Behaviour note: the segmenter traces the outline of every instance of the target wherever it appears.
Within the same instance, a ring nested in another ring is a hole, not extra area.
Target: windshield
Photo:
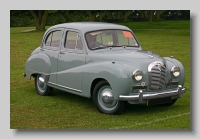
[[[98,31],[86,33],[86,39],[89,49],[94,50],[94,49],[98,49],[110,47],[120,47],[124,46],[129,47],[138,47],[138,44],[136,40],[131,32],[126,30],[101,30],[99,31]]]

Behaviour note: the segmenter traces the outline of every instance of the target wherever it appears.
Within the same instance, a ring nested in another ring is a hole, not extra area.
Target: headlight
[[[180,74],[180,68],[175,66],[173,66],[171,70],[171,72],[174,77],[178,77]]]
[[[134,71],[132,77],[133,75],[133,77],[136,81],[140,81],[142,79],[143,75],[141,70],[138,69]]]

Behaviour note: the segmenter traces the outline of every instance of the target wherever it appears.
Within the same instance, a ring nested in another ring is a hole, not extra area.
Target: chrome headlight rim
[[[143,77],[143,74],[141,70],[137,69],[135,70],[134,71],[132,77],[135,81],[141,81]]]
[[[171,74],[175,77],[179,77],[180,73],[180,68],[177,66],[173,66],[171,69]]]

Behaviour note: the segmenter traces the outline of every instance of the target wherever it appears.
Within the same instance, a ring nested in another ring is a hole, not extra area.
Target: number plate
[[[162,104],[169,103],[173,102],[171,101],[171,97],[164,97],[166,98],[161,98],[151,99],[147,101],[147,104],[148,106]]]

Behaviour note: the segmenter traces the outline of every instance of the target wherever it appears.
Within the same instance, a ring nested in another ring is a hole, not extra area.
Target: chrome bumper
[[[119,100],[127,101],[134,100],[139,100],[139,103],[142,103],[142,100],[146,100],[150,99],[159,98],[169,97],[171,96],[178,95],[178,97],[181,97],[182,94],[186,92],[186,88],[183,88],[180,84],[177,89],[168,91],[165,91],[157,93],[155,92],[156,93],[150,92],[149,93],[147,92],[146,91],[144,95],[142,90],[139,90],[138,94],[125,96],[126,95],[121,95],[119,96]]]

